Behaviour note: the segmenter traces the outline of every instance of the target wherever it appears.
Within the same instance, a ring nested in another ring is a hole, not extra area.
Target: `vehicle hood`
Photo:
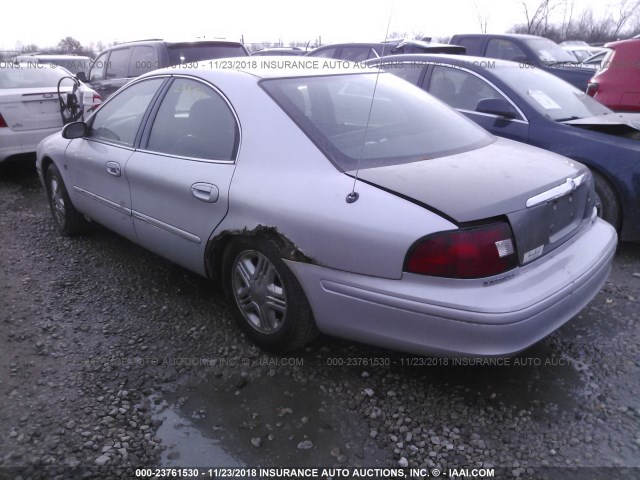
[[[527,200],[532,197],[564,183],[567,178],[574,178],[588,171],[584,165],[550,152],[507,139],[497,138],[494,143],[478,149],[449,156],[396,165],[361,169],[357,178],[422,204],[443,214],[458,223],[469,222],[507,214],[525,209]],[[356,172],[347,172],[352,175]]]
[[[634,129],[640,131],[640,114],[634,113],[610,113],[566,121],[561,123],[580,126],[589,125],[593,126],[602,125],[610,126],[611,125],[625,125]]]

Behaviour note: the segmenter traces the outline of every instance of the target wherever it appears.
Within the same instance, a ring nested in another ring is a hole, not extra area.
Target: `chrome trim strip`
[[[573,179],[567,178],[564,184],[559,185],[528,199],[526,202],[526,207],[529,208],[563,196],[574,191],[582,184],[585,179],[585,174],[583,174]]]
[[[137,152],[156,155],[183,160],[196,161],[205,163],[222,164],[228,164],[232,165],[235,164],[235,160],[222,160],[208,159],[196,157],[180,156],[172,154],[150,150],[142,149],[138,149]]]
[[[195,243],[200,244],[202,240],[197,236],[173,226],[165,223],[136,211],[132,211],[133,217],[150,225],[161,229],[178,236],[179,237]]]
[[[74,190],[104,205],[114,209],[121,213],[125,213],[128,217],[132,215],[132,210],[122,205],[116,203],[105,198],[88,191],[80,187],[73,185]]]

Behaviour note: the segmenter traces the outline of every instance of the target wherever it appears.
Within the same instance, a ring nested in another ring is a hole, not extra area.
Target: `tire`
[[[58,231],[65,236],[71,236],[81,234],[86,230],[87,222],[81,214],[76,210],[71,201],[59,171],[53,162],[47,169],[45,175],[47,193],[54,223]]]
[[[595,184],[595,194],[596,192],[595,205],[598,212],[598,216],[609,223],[619,232],[621,226],[622,218],[620,206],[617,195],[606,179],[601,175],[595,172],[592,172]]]
[[[298,349],[310,342],[318,333],[310,306],[301,286],[291,271],[282,260],[278,244],[271,238],[258,237],[250,238],[241,237],[232,240],[224,253],[222,267],[222,280],[224,291],[236,321],[249,338],[265,350],[280,353]]]

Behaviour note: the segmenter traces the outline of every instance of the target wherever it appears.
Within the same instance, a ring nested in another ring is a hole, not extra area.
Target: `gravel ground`
[[[135,469],[165,466],[227,467],[231,466],[422,467],[430,469],[495,468],[502,478],[640,478],[640,246],[620,245],[613,272],[603,290],[578,317],[544,341],[501,366],[454,365],[452,360],[408,357],[384,350],[323,337],[295,356],[280,359],[257,350],[234,326],[221,294],[214,285],[97,226],[85,237],[69,239],[59,236],[51,223],[46,198],[32,167],[13,164],[0,166],[0,351],[0,478],[135,478]]]

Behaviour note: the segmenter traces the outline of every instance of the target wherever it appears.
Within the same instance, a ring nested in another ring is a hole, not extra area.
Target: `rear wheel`
[[[619,232],[621,225],[621,211],[619,202],[615,192],[607,180],[601,175],[595,172],[592,172],[594,178],[596,198],[595,199],[598,216],[612,225]]]
[[[234,316],[240,327],[253,341],[266,350],[277,352],[284,352],[300,348],[306,344],[317,335],[317,331],[310,306],[300,284],[281,258],[277,242],[269,238],[239,238],[233,240],[225,252],[223,260],[223,285]]]
[[[86,228],[87,223],[83,216],[76,210],[71,201],[59,171],[53,162],[47,169],[45,174],[46,186],[49,202],[54,222],[58,230],[62,235],[69,236],[76,235],[84,232]]]

